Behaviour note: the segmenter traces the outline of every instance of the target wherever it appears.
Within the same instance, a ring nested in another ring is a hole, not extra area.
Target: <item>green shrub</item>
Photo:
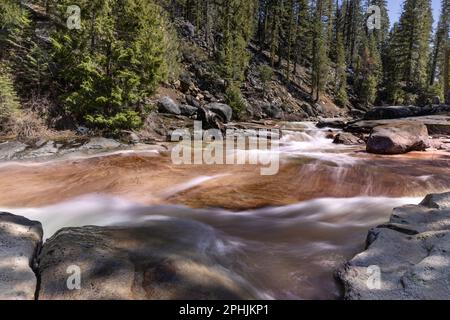
[[[0,129],[4,130],[6,124],[14,118],[19,113],[20,105],[19,100],[14,89],[12,81],[9,75],[2,70],[0,66]]]
[[[263,89],[265,93],[267,86],[267,85],[272,79],[274,72],[272,68],[266,65],[261,65],[259,68],[260,79],[263,85]]]
[[[226,103],[233,109],[234,113],[238,116],[245,110],[246,106],[245,102],[243,98],[239,87],[238,86],[233,84],[234,85],[229,86],[226,91],[225,96]]]
[[[86,121],[88,126],[101,129],[105,129],[110,131],[115,132],[119,130],[130,130],[139,129],[142,125],[142,120],[140,116],[137,112],[129,110],[123,111],[125,112],[120,112],[111,117],[106,117],[100,114],[94,115],[86,115]]]

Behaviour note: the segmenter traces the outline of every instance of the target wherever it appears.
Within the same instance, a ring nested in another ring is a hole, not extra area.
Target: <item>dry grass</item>
[[[25,142],[33,142],[40,139],[46,139],[56,141],[62,141],[74,138],[76,137],[76,133],[72,131],[56,131],[48,128],[43,119],[39,116],[37,112],[26,110],[28,111],[22,111],[15,116],[6,124],[4,134],[2,138],[6,140],[15,139]]]

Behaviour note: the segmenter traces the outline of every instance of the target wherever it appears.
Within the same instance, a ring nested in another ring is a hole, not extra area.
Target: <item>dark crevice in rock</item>
[[[381,229],[384,228],[399,232],[406,235],[410,235],[411,236],[420,234],[421,233],[416,230],[410,229],[399,225],[391,224],[387,224],[377,227]]]

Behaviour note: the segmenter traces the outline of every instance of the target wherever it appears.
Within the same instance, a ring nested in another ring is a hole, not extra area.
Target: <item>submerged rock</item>
[[[170,114],[181,115],[181,111],[179,105],[171,98],[167,96],[165,96],[158,101],[159,112],[162,113],[166,113]]]
[[[0,300],[34,300],[37,286],[37,279],[33,269],[35,266],[35,260],[42,243],[43,230],[40,223],[6,213],[0,213]]]
[[[429,136],[427,128],[425,125],[418,122],[399,122],[394,124],[375,127],[370,136],[367,143],[367,150],[369,153],[380,154],[401,154],[413,151],[425,151],[429,146]]]
[[[40,256],[40,268],[41,286],[39,298],[44,300],[53,299],[133,299],[138,300],[183,299],[197,300],[210,299],[247,299],[254,298],[252,291],[241,278],[231,272],[219,262],[224,244],[211,228],[198,223],[173,219],[148,222],[141,226],[125,227],[95,227],[69,228],[61,230],[47,241]],[[77,267],[80,271],[80,290],[69,290],[67,284],[68,275],[67,270],[76,270]]]
[[[358,255],[347,264],[342,270],[338,271],[337,276],[344,285],[346,299],[355,300],[426,300],[431,299],[446,300],[450,299],[450,193],[430,195],[418,206],[406,206],[395,209],[389,223],[378,227],[370,231],[368,238],[368,247],[366,251]],[[380,270],[379,275],[374,274],[373,270]],[[374,276],[378,278],[374,283]]]

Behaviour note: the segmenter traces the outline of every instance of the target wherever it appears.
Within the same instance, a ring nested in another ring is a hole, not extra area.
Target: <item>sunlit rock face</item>
[[[34,300],[37,284],[37,280],[32,268],[35,266],[35,259],[42,242],[43,231],[40,223],[6,213],[0,213],[0,300]]]
[[[450,288],[448,284],[450,279],[450,193],[430,195],[418,206],[406,206],[395,209],[389,223],[371,230],[368,239],[368,249],[351,260],[344,269],[338,272],[338,276],[345,286],[345,298],[352,300],[372,300],[376,299],[399,300],[421,300],[450,299]]]
[[[429,146],[429,136],[427,127],[423,123],[399,122],[394,124],[379,126],[374,128],[367,142],[367,150],[369,153],[380,154],[402,154],[414,151],[425,151]]]

